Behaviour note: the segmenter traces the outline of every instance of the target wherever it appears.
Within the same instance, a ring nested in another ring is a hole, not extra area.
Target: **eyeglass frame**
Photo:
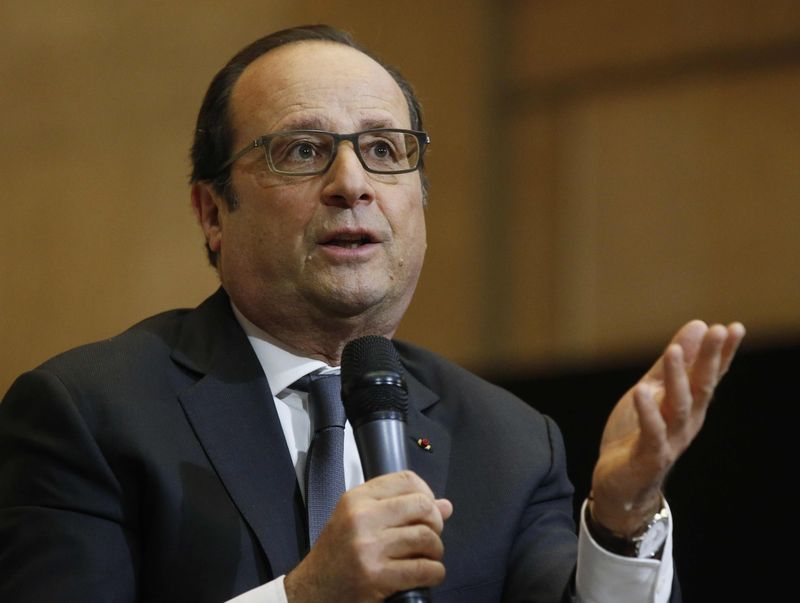
[[[253,141],[236,153],[219,168],[217,176],[221,174],[239,159],[251,151],[260,147],[264,147],[264,154],[268,167],[273,173],[290,176],[309,176],[322,174],[326,172],[336,159],[341,141],[348,141],[352,144],[354,151],[362,166],[367,172],[378,174],[390,175],[408,173],[419,170],[424,153],[431,141],[427,132],[407,129],[393,128],[374,128],[348,134],[341,134],[324,130],[310,129],[305,129],[281,131],[261,136]],[[334,142],[332,153],[325,166],[317,171],[297,173],[278,170],[273,164],[269,149],[269,144],[271,140],[279,136],[290,134],[323,134],[331,136]],[[383,171],[370,168],[365,161],[358,146],[358,136],[375,132],[392,132],[412,135],[417,140],[419,147],[417,162],[415,167],[397,171]]]

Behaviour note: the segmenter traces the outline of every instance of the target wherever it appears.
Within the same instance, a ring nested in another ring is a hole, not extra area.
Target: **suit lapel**
[[[444,497],[450,453],[450,435],[443,425],[427,417],[424,411],[437,402],[440,397],[424,385],[413,375],[407,372],[405,378],[409,393],[409,407],[407,422],[409,467],[427,482],[437,497]],[[427,440],[429,449],[425,446],[426,442],[421,440]]]
[[[305,527],[296,476],[266,378],[245,335],[232,313],[227,296],[221,290],[187,317],[180,341],[173,352],[174,360],[204,375],[193,386],[179,394],[179,399],[198,438],[234,503],[255,535],[267,557],[274,576],[288,572],[298,563],[305,546]]]

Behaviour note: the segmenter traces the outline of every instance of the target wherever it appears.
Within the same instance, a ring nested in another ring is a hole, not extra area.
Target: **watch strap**
[[[598,545],[609,552],[626,557],[639,558],[660,559],[667,536],[666,523],[668,519],[668,511],[665,503],[662,498],[662,508],[652,516],[643,530],[634,536],[628,537],[611,530],[594,520],[591,510],[591,501],[585,505],[584,518],[588,531]]]

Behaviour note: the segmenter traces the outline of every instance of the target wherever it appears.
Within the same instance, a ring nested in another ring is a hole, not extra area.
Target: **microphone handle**
[[[370,479],[377,476],[407,469],[408,465],[406,447],[406,422],[392,417],[381,417],[376,419],[363,422],[355,428],[356,439],[362,462],[365,478]],[[416,588],[396,593],[385,599],[385,603],[433,603],[427,588]]]
[[[396,593],[386,599],[385,598],[385,603],[431,603],[432,601],[429,592],[427,588],[419,588],[415,589]]]
[[[374,419],[370,417],[358,424],[354,425],[354,432],[357,446],[362,464],[364,476],[368,480],[378,476],[407,469],[408,465],[406,445],[406,422],[392,416],[388,417],[377,415]]]

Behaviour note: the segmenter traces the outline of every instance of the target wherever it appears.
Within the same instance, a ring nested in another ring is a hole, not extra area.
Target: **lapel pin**
[[[429,439],[425,438],[418,438],[416,441],[417,445],[422,449],[428,452],[432,452],[432,447]]]

